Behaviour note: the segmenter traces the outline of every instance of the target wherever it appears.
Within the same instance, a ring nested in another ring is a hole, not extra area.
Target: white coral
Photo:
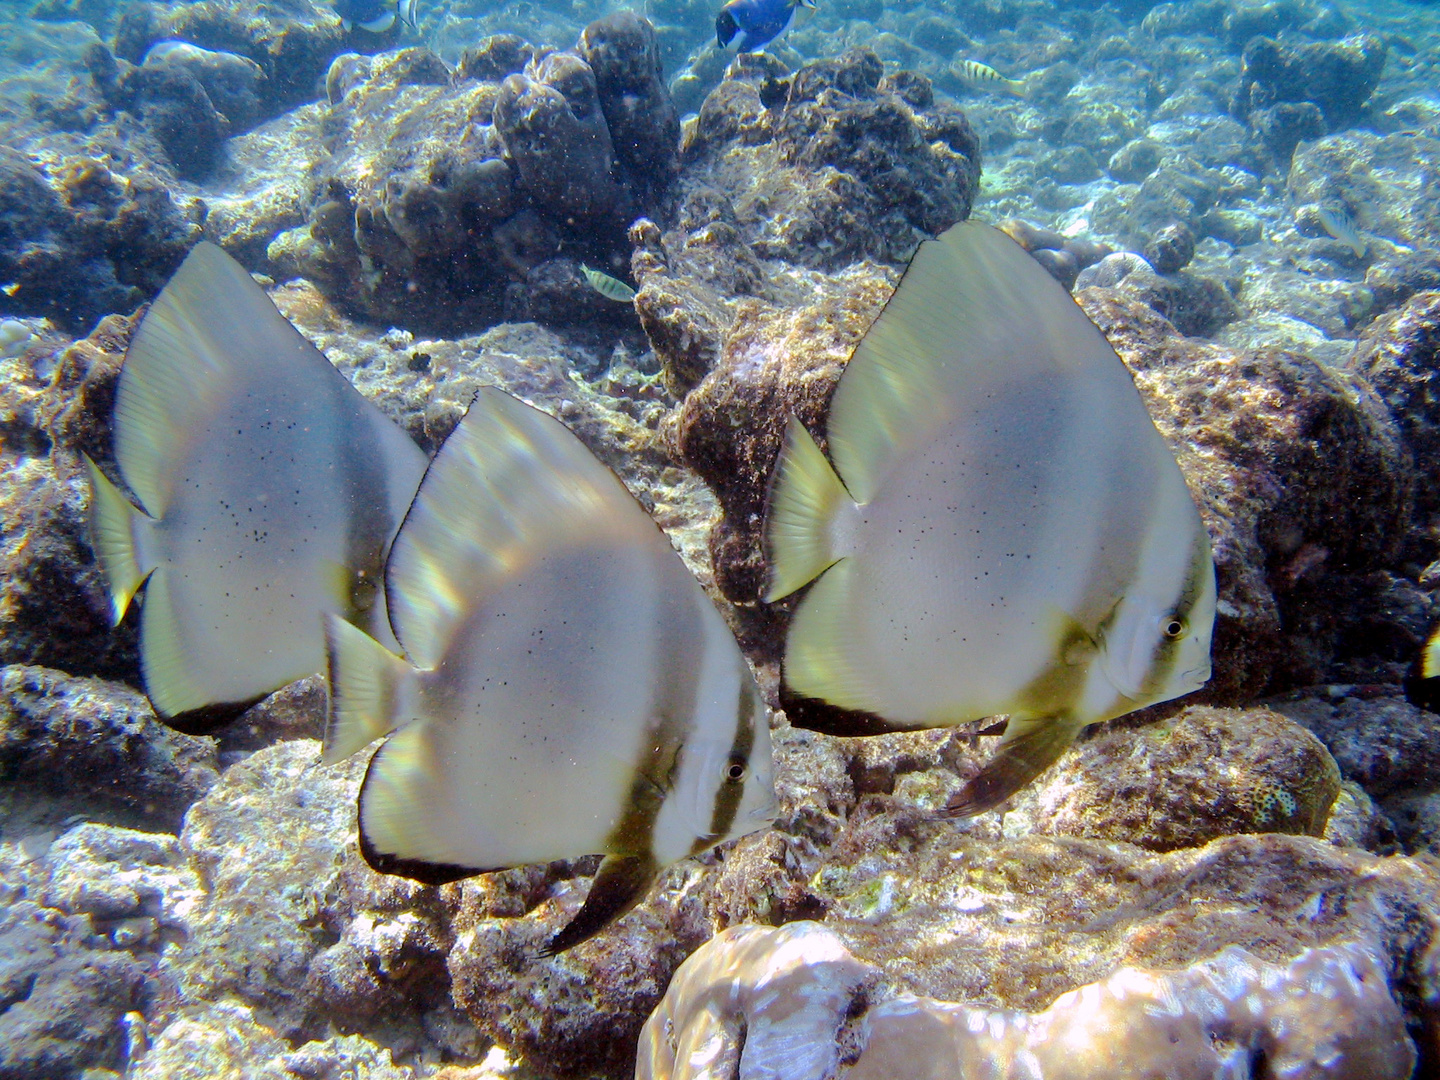
[[[818,923],[799,922],[776,929],[743,925],[720,934],[684,963],[642,1034],[636,1080],[771,1080],[1048,1080],[1125,1080],[1161,1076],[1174,1080],[1247,1080],[1254,1075],[1297,1080],[1406,1080],[1417,1058],[1383,968],[1370,951],[1355,943],[1307,949],[1285,964],[1270,964],[1235,946],[1178,971],[1122,968],[1106,979],[1063,994],[1040,1013],[946,1002],[904,994],[891,996],[854,1015],[860,992],[877,984],[878,970],[852,956],[838,937]]]

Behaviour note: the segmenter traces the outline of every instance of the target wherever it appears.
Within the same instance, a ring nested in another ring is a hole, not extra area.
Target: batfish
[[[394,543],[385,576],[389,615],[404,658],[336,616],[327,620],[331,703],[324,758],[334,762],[391,733],[371,760],[359,799],[361,850],[372,868],[435,883],[514,866],[604,852],[606,856],[581,910],[544,948],[550,955],[583,941],[635,904],[661,867],[766,825],[775,815],[768,715],[755,681],[725,622],[655,524],[620,482],[562,423],[492,387],[484,388],[431,464]]]
[[[937,727],[1003,714],[1010,718],[997,753],[946,807],[952,815],[971,815],[996,806],[1055,761],[1082,727],[1193,691],[1208,681],[1216,591],[1209,540],[1178,466],[1152,422],[1122,361],[1069,295],[1019,245],[990,226],[967,221],[919,247],[892,299],[855,351],[834,392],[828,419],[829,461],[803,425],[791,418],[765,522],[771,602],[818,578],[798,606],[786,642],[782,673],[792,693],[875,715],[889,728]]]
[[[118,623],[141,587],[141,658],[145,687],[157,713],[172,726],[194,734],[224,723],[271,691],[325,667],[323,614],[336,613],[392,643],[379,586],[385,553],[425,470],[426,456],[402,430],[371,404],[283,318],[248,273],[218,247],[204,242],[194,249],[153,304],[133,337],[119,378],[114,413],[115,458],[135,505],[87,459],[92,489],[92,532]]]

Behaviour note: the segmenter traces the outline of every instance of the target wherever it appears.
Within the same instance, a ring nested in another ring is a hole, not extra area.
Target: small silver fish
[[[279,687],[324,668],[323,613],[338,613],[390,641],[380,577],[387,548],[426,467],[426,456],[404,432],[366,399],[288,323],[242,267],[212,243],[196,246],[148,311],[132,339],[119,379],[114,410],[115,458],[138,507],[88,459],[94,546],[112,595],[112,616],[118,622],[143,586],[139,647],[145,687],[158,715],[172,726],[193,733],[212,729]]]
[[[1025,93],[1024,82],[1007,78],[993,68],[981,62],[969,59],[959,60],[952,61],[950,69],[953,74],[972,87],[978,89],[998,89],[1006,91],[1018,97],[1023,97]]]
[[[596,853],[607,855],[580,911],[544,948],[550,955],[579,943],[628,910],[664,866],[767,825],[775,813],[768,717],[759,689],[724,620],[659,529],[618,479],[560,422],[493,387],[485,387],[432,461],[394,545],[384,575],[390,620],[405,657],[337,617],[328,619],[331,712],[323,759],[336,761],[389,734],[369,765],[359,802],[360,850],[373,868],[438,884],[495,869]]]
[[[596,292],[613,301],[627,303],[633,302],[636,296],[636,291],[626,283],[612,276],[582,264],[580,268],[587,281]]]
[[[1353,218],[1346,207],[1342,204],[1320,203],[1316,210],[1316,216],[1322,226],[1331,237],[1349,246],[1357,258],[1363,258],[1367,249],[1366,243],[1359,234]]]

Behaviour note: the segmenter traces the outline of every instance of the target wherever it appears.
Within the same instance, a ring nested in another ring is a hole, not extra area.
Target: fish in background
[[[395,540],[386,570],[389,616],[403,655],[338,617],[327,619],[331,704],[323,759],[332,763],[389,734],[370,762],[358,805],[361,852],[373,868],[435,884],[513,866],[605,853],[582,909],[542,950],[551,956],[588,938],[639,901],[656,874],[671,863],[767,825],[776,815],[767,709],[730,629],[659,529],[618,479],[560,422],[493,387],[486,387],[435,457]]]
[[[1412,704],[1428,711],[1440,713],[1440,626],[1437,626],[1431,633],[1403,680],[1404,697]]]
[[[995,754],[946,806],[948,815],[969,816],[996,806],[1052,764],[1085,726],[1196,690],[1208,680],[1216,588],[1208,537],[1175,460],[1153,424],[1122,361],[1069,295],[1013,240],[986,225],[967,221],[919,247],[893,297],[856,349],[834,392],[827,425],[830,461],[801,423],[791,418],[765,523],[771,603],[812,582],[789,628],[782,667],[792,693],[869,714],[888,729],[948,726],[1001,714],[1010,718]]]
[[[591,288],[604,297],[615,302],[632,303],[636,296],[636,292],[630,285],[613,276],[585,265],[581,264],[580,269]]]
[[[415,14],[415,0],[336,0],[336,10],[341,19],[342,27],[348,34],[355,25],[371,33],[383,33],[391,29],[397,18],[412,29],[416,29]]]
[[[1017,97],[1025,97],[1025,88],[1022,81],[1007,78],[993,68],[983,63],[970,59],[955,59],[950,66],[950,71],[958,78],[972,88],[983,90],[1003,90]]]
[[[117,386],[113,426],[116,463],[134,504],[88,458],[94,546],[110,590],[117,624],[141,590],[140,649],[145,688],[158,715],[173,728],[192,733],[212,730],[286,683],[322,670],[325,660],[322,615],[333,612],[391,642],[380,585],[383,559],[427,464],[425,454],[288,323],[246,271],[218,247],[203,242],[193,250],[150,308],[131,341]]]
[[[1367,245],[1360,235],[1353,217],[1347,208],[1342,204],[1320,203],[1316,210],[1316,217],[1326,232],[1333,238],[1347,245],[1357,258],[1363,258],[1367,249]]]
[[[716,19],[717,47],[742,53],[759,51],[788,32],[795,25],[800,9],[814,10],[814,0],[727,0]]]

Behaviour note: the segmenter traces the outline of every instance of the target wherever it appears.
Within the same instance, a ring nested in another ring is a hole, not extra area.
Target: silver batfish
[[[405,659],[337,617],[328,620],[331,698],[325,760],[335,761],[394,730],[372,759],[360,796],[361,851],[374,868],[436,883],[491,870],[597,853],[607,855],[579,914],[546,945],[547,955],[580,943],[637,902],[660,867],[766,825],[775,814],[768,716],[752,674],[722,618],[661,532],[619,480],[558,421],[490,386],[484,388],[435,458],[395,541],[385,575],[390,617]]]
[[[288,682],[322,670],[325,660],[322,615],[334,612],[390,640],[380,585],[384,555],[425,469],[426,457],[407,435],[367,400],[285,320],[244,269],[212,243],[195,247],[152,306],[134,335],[119,379],[114,412],[115,455],[123,481],[138,500],[139,509],[89,461],[94,541],[118,623],[142,585],[141,658],[146,690],[158,714],[174,727],[195,733],[213,728]]]
[[[1003,713],[1010,719],[997,754],[948,806],[949,813],[967,816],[995,806],[1056,760],[1082,727],[1196,690],[1208,680],[1216,585],[1208,537],[1182,476],[1118,356],[1063,288],[1005,234],[968,221],[921,245],[888,305],[857,348],[835,390],[827,426],[831,466],[801,423],[790,421],[766,524],[772,602],[818,578],[798,607],[785,644],[784,677],[793,693],[873,714],[894,729],[953,725]]]

